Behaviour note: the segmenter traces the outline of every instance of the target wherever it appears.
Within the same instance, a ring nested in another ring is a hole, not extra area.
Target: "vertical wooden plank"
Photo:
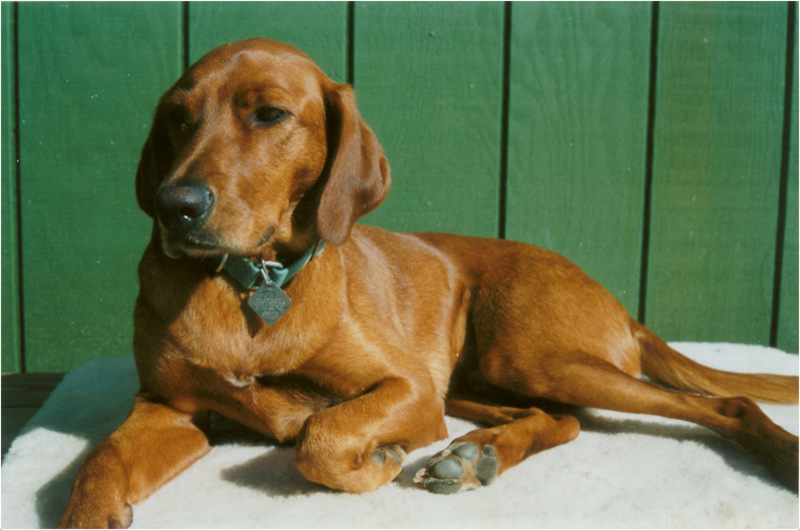
[[[667,339],[768,343],[771,319],[778,195],[780,175],[786,34],[786,5],[782,3],[663,3],[660,8],[659,55],[655,118],[652,217],[647,302],[647,325]]]
[[[136,207],[134,177],[140,149],[149,129],[153,109],[159,94],[180,72],[180,4],[171,3],[19,3],[20,85],[22,255],[25,271],[24,313],[26,364],[30,371],[65,371],[90,358],[131,353],[132,311],[137,289],[136,266],[148,238],[151,221]]]
[[[503,5],[499,3],[433,3],[365,2],[355,5],[354,82],[360,111],[377,135],[388,157],[393,177],[392,189],[383,205],[366,218],[364,222],[398,230],[438,231],[487,236],[497,236],[498,220],[503,51]]]
[[[2,24],[2,61],[0,65],[2,73],[2,231],[2,373],[19,372],[22,368],[21,353],[18,263],[17,189],[15,115],[15,56],[14,37],[15,30],[13,17],[15,6],[11,3],[2,3],[0,7],[0,16]]]
[[[785,227],[783,246],[783,255],[778,326],[777,331],[777,347],[790,352],[798,352],[798,292],[800,288],[798,282],[798,242],[800,235],[798,228],[798,171],[798,93],[798,54],[797,21],[795,20],[793,51],[794,64],[791,107],[790,112],[790,132]]]
[[[651,10],[647,3],[533,3],[513,3],[511,38],[507,237],[552,249],[571,259],[615,295],[635,317],[638,312],[646,151]]]
[[[194,62],[215,47],[229,42],[255,37],[262,37],[280,41],[296,46],[311,57],[331,78],[341,82],[346,81],[347,69],[347,4],[343,2],[200,2],[189,4],[190,61]]]

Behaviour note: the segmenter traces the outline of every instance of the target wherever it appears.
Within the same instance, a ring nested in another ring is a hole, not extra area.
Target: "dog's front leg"
[[[129,526],[132,521],[131,505],[142,500],[210,450],[207,437],[194,423],[191,415],[162,404],[150,401],[141,396],[137,396],[131,413],[123,425],[90,453],[79,471],[70,496],[67,508],[59,523],[59,528],[121,528]]]
[[[334,489],[357,493],[371,491],[392,480],[400,474],[405,453],[447,436],[443,400],[437,396],[432,381],[414,381],[402,378],[384,380],[367,393],[357,398],[314,414],[306,421],[294,450],[296,466],[307,479]]]

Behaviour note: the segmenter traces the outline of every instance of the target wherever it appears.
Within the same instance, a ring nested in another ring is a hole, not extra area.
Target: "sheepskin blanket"
[[[413,484],[413,477],[431,455],[449,444],[443,441],[409,454],[402,475],[395,481],[371,493],[356,495],[333,491],[306,481],[294,467],[291,449],[276,447],[240,427],[222,425],[220,439],[207,456],[134,508],[133,528],[400,527],[798,527],[798,496],[777,484],[759,463],[734,444],[701,427],[677,421],[587,409],[581,412],[582,432],[576,440],[534,456],[510,470],[489,487],[455,495],[434,495]],[[125,419],[138,384],[132,356],[90,362],[67,376],[13,444],[2,465],[2,528],[30,528],[53,527],[65,506],[71,484],[84,457],[93,446],[109,434]],[[798,356],[763,347],[726,344],[681,343],[672,345],[699,362],[728,370],[798,374]],[[796,434],[798,430],[798,406],[763,406],[775,422]],[[451,439],[474,428],[469,422],[448,418]]]

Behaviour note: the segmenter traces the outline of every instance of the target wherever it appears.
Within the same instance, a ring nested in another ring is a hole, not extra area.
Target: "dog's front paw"
[[[133,520],[133,512],[130,504],[125,503],[120,507],[109,507],[105,509],[97,505],[76,505],[71,502],[56,528],[107,528],[111,529],[128,528],[131,524]]]
[[[371,455],[371,459],[376,463],[382,466],[386,465],[387,462],[387,458],[392,460],[388,460],[390,464],[393,462],[402,467],[402,464],[405,458],[406,454],[402,447],[398,445],[394,445],[392,446],[382,447],[377,450]]]
[[[115,461],[112,453],[98,451],[94,457],[90,457],[78,473],[69,498],[66,509],[57,526],[59,528],[128,528],[133,520],[133,511],[126,499],[126,490],[127,478],[121,468],[113,465]]]
[[[486,444],[481,447],[471,442],[458,441],[451,444],[448,448],[431,458],[427,464],[416,474],[414,481],[423,485],[430,491],[434,493],[454,493],[471,489],[490,484],[498,475],[499,466],[495,450],[493,446]]]
[[[402,464],[406,454],[404,449],[398,445],[391,445],[368,450],[358,455],[345,451],[331,451],[330,447],[323,448],[307,436],[303,442],[295,447],[295,466],[307,479],[334,489],[354,493],[360,493],[374,490],[380,486],[395,479],[402,471]]]

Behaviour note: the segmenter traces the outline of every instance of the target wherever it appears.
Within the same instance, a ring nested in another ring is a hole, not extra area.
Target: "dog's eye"
[[[264,105],[256,109],[250,117],[251,124],[256,127],[268,127],[276,124],[286,118],[290,114],[286,111],[278,108]]]
[[[192,121],[191,117],[186,109],[177,105],[166,110],[166,116],[170,131],[176,139],[185,137],[192,133],[195,128],[195,125]]]
[[[183,142],[193,134],[196,129],[196,125],[187,121],[179,120],[172,125],[171,132],[172,137],[174,142],[179,143]]]

